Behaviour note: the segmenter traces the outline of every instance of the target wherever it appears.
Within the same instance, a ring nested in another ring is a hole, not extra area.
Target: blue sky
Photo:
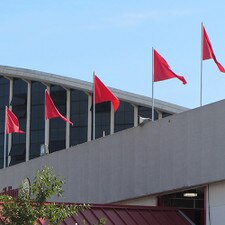
[[[137,1],[101,0],[31,0],[9,0],[0,2],[0,64],[38,70],[76,78],[92,82],[92,72],[95,71],[103,82],[108,86],[151,97],[152,61],[152,46],[167,60],[174,72],[184,76],[189,83],[185,86],[177,79],[173,79],[155,83],[155,98],[191,108],[199,107],[200,99],[199,95],[200,79],[200,62],[201,22],[203,22],[210,38],[218,61],[225,66],[225,5],[223,1],[177,1],[163,1],[141,0]],[[220,73],[213,60],[203,61],[203,105],[225,99],[225,74]]]

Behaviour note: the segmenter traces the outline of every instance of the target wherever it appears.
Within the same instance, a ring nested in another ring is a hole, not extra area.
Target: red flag
[[[120,100],[108,89],[96,75],[94,75],[95,91],[95,104],[104,102],[111,101],[113,105],[114,111],[115,112],[116,112],[120,104]]]
[[[7,106],[6,109],[6,134],[15,133],[22,133],[24,134],[25,132],[21,130],[20,129],[18,118],[16,116]]]
[[[224,68],[217,60],[213,50],[212,45],[209,38],[204,26],[203,27],[203,38],[202,42],[203,40],[202,56],[202,60],[213,59],[215,63],[216,63],[218,67],[221,72],[225,73],[225,69]]]
[[[63,119],[65,121],[73,125],[73,123],[61,114],[56,107],[54,103],[47,90],[45,92],[45,102],[46,100],[45,105],[46,119],[50,119],[59,117]]]
[[[154,51],[154,82],[160,81],[173,78],[177,78],[183,82],[183,84],[186,84],[187,82],[183,76],[180,76],[176,74],[172,71],[170,67],[164,58],[155,50]]]

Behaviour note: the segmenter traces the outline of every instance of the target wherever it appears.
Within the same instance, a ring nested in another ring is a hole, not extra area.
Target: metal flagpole
[[[6,125],[7,111],[7,105],[5,108],[5,122],[4,137],[4,168],[6,168],[6,152],[7,138],[6,129]]]
[[[203,23],[201,23],[201,56],[200,71],[200,106],[202,106],[202,99],[203,97],[202,98],[203,89],[202,85],[203,79],[203,74],[202,76],[203,72]]]
[[[95,140],[95,72],[93,72],[93,140]]]
[[[154,50],[152,46],[152,121],[154,121]]]

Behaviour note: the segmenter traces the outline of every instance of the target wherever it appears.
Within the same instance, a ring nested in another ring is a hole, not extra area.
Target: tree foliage
[[[37,171],[33,182],[28,189],[22,182],[19,189],[19,194],[16,198],[6,195],[0,195],[0,201],[4,203],[0,209],[1,219],[0,224],[5,225],[32,225],[37,224],[38,219],[48,220],[49,224],[53,225],[57,225],[65,219],[86,209],[90,209],[90,205],[84,205],[86,204],[78,205],[74,204],[52,203],[45,203],[48,199],[55,195],[62,196],[63,192],[62,188],[64,181],[54,174],[52,168],[47,167],[43,167],[41,170]]]

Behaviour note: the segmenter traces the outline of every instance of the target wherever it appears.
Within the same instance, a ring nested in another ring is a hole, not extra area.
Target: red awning
[[[65,225],[73,225],[76,223],[79,225],[83,225],[84,220],[88,224],[97,224],[100,218],[106,218],[106,225],[191,225],[191,223],[180,213],[178,209],[169,208],[161,207],[134,206],[122,205],[92,205],[90,210],[86,210],[77,216],[73,216],[65,220],[62,224]]]
[[[120,205],[116,205],[110,204],[112,205],[91,205],[91,209],[86,210],[82,212],[77,215],[72,216],[61,223],[61,225],[82,225],[84,224],[89,225],[98,224],[101,218],[106,220],[106,225],[193,225],[193,223],[185,217],[183,215],[178,209],[162,207],[158,207],[138,206]],[[39,219],[39,225],[48,225],[48,222],[43,220],[44,219]]]

